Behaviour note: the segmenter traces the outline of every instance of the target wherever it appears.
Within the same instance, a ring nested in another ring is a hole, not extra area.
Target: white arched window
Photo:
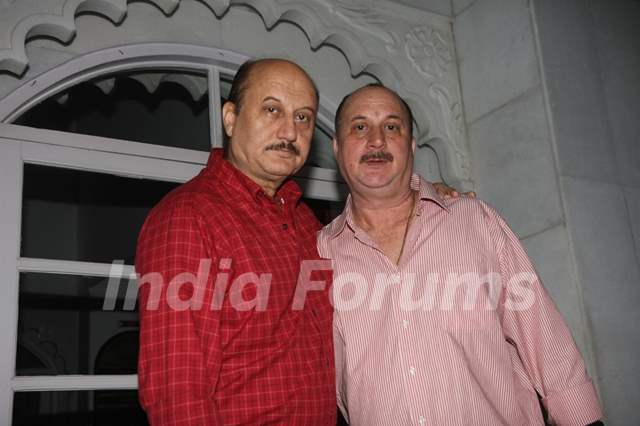
[[[222,146],[221,105],[228,93],[231,79],[246,56],[231,51],[183,44],[152,43],[111,48],[79,57],[45,73],[7,96],[0,104],[0,120],[4,123],[0,137],[0,187],[5,198],[0,208],[1,253],[0,276],[12,278],[4,280],[0,308],[10,320],[0,332],[7,356],[2,359],[1,424],[39,422],[45,417],[75,416],[73,420],[88,423],[104,419],[118,405],[125,416],[138,416],[135,370],[125,366],[96,364],[97,356],[113,336],[137,330],[133,261],[137,232],[149,209],[168,191],[197,174],[207,161],[209,148]],[[312,152],[309,165],[296,176],[309,203],[326,219],[339,212],[345,189],[326,149]],[[126,84],[162,101],[142,111],[138,106],[123,101],[111,111],[96,112],[88,105],[93,97],[110,96]],[[329,145],[333,119],[321,97],[315,146]],[[75,101],[75,116],[70,119],[55,110],[69,108]],[[171,103],[167,91],[185,100]]]

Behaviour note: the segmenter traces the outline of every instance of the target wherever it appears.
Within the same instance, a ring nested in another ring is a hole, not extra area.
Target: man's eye
[[[279,110],[276,107],[272,106],[266,106],[265,109],[267,112],[271,113],[275,113]]]
[[[297,114],[296,119],[297,121],[302,122],[307,122],[309,121],[309,117],[305,114]]]
[[[354,126],[355,130],[360,131],[364,131],[366,129],[366,125],[364,124],[357,124]]]
[[[396,131],[398,130],[398,126],[394,124],[387,124],[386,126],[387,130],[392,131]]]

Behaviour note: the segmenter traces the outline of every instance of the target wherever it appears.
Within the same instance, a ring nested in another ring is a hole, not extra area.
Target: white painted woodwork
[[[137,375],[67,375],[63,376],[21,376],[13,378],[11,382],[11,386],[14,392],[55,391],[72,391],[95,390],[114,390],[137,389]]]
[[[0,168],[2,175],[0,182],[0,193],[3,199],[0,205],[0,267],[0,315],[2,326],[0,326],[0,344],[3,348],[3,355],[0,359],[0,424],[5,425],[11,424],[13,401],[13,394],[8,384],[14,376],[17,339],[18,309],[18,278],[17,261],[19,254],[21,208],[22,167],[20,151],[20,143],[0,138]]]

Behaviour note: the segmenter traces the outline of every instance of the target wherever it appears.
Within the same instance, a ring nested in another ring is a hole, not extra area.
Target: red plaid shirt
[[[300,201],[301,191],[293,181],[287,181],[273,198],[268,197],[260,187],[222,158],[222,150],[214,150],[205,169],[196,177],[169,194],[152,210],[143,227],[138,242],[136,268],[140,278],[140,355],[138,369],[140,399],[152,425],[336,425],[336,408],[332,332],[332,309],[327,296],[329,281],[325,291],[309,291],[302,310],[291,309],[302,259],[319,259],[316,248],[316,232],[322,227],[309,208]],[[255,300],[260,284],[255,278],[243,286],[234,281],[238,276],[251,277],[250,273],[271,275],[266,309],[243,309],[237,302]],[[183,286],[171,281],[183,272],[194,274],[183,279]],[[330,279],[330,272],[315,274],[312,279]],[[161,284],[144,284],[162,277]]]

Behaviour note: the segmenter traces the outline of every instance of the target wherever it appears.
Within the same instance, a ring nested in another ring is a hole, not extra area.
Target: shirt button
[[[409,325],[409,321],[407,320],[403,320],[402,322],[403,328],[407,329]]]
[[[419,419],[419,423],[420,425],[424,425],[426,421],[425,417],[424,416],[420,416]]]
[[[284,198],[281,197],[280,199],[280,203],[283,204],[285,204],[285,202]]]
[[[289,224],[285,223],[283,224],[282,225],[282,229],[286,231],[288,229],[288,225]]]
[[[409,372],[412,376],[415,375],[416,371],[415,367],[411,366],[409,369]]]

